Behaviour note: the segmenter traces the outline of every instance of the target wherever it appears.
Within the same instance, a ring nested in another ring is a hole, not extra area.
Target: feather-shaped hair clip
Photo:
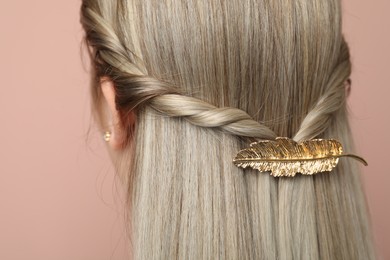
[[[343,154],[343,149],[341,143],[333,139],[316,139],[308,140],[298,143],[291,139],[286,137],[278,137],[274,140],[270,140],[255,142],[250,145],[250,147],[239,151],[233,161],[236,166],[244,168],[249,167],[256,169],[262,172],[270,171],[274,177],[287,176],[294,177],[298,172],[305,175],[312,175],[321,172],[330,171],[337,166],[340,157],[350,157],[358,160],[367,166],[367,163],[364,159],[356,155],[350,154]]]

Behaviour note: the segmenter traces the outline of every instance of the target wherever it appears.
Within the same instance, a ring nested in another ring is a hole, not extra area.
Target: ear
[[[348,79],[347,79],[345,83],[345,87],[346,97],[349,97],[351,92],[351,86],[352,82],[350,78]]]
[[[127,134],[126,129],[128,129],[121,120],[120,114],[116,107],[115,96],[115,89],[114,82],[110,78],[106,77],[101,77],[100,84],[106,105],[106,120],[108,129],[103,129],[110,132],[111,136],[108,142],[111,147],[116,150],[119,150],[125,147],[125,145]],[[126,123],[127,124],[135,124],[135,113],[131,112],[128,116],[129,117]]]

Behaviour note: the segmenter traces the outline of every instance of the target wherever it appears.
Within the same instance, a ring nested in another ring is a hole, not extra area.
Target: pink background
[[[0,259],[80,260],[125,259],[126,255],[123,245],[123,232],[121,215],[118,209],[122,199],[119,186],[115,183],[113,171],[98,130],[92,126],[87,143],[87,133],[90,122],[88,98],[88,75],[81,62],[80,43],[82,33],[79,23],[79,0],[60,1],[38,0],[23,2],[23,9],[19,1],[3,1],[0,10],[0,70],[1,76],[0,99],[0,138]],[[378,251],[382,259],[390,259],[390,249],[387,245],[390,238],[389,168],[387,169],[390,126],[389,114],[390,108],[390,64],[390,50],[389,17],[390,4],[388,0],[365,1],[361,0],[344,0],[344,30],[351,48],[353,65],[352,91],[349,101],[351,120],[359,153],[368,160],[369,166],[363,169],[366,189]]]

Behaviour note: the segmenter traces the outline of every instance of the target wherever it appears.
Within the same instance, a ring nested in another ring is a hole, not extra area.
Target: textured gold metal
[[[270,171],[272,176],[276,177],[285,176],[294,177],[298,172],[305,175],[312,175],[321,172],[330,171],[337,166],[340,157],[351,157],[358,160],[367,166],[367,162],[362,158],[352,154],[343,154],[343,149],[341,143],[333,139],[316,139],[308,140],[298,143],[291,139],[286,137],[278,137],[274,140],[268,140],[251,143],[250,147],[239,151],[233,161],[236,166],[244,168],[249,167],[256,169],[262,172]]]

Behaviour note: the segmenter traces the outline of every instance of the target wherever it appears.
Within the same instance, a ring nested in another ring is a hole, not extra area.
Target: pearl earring
[[[103,139],[107,142],[109,142],[111,137],[111,132],[107,131],[106,131],[103,136]]]

